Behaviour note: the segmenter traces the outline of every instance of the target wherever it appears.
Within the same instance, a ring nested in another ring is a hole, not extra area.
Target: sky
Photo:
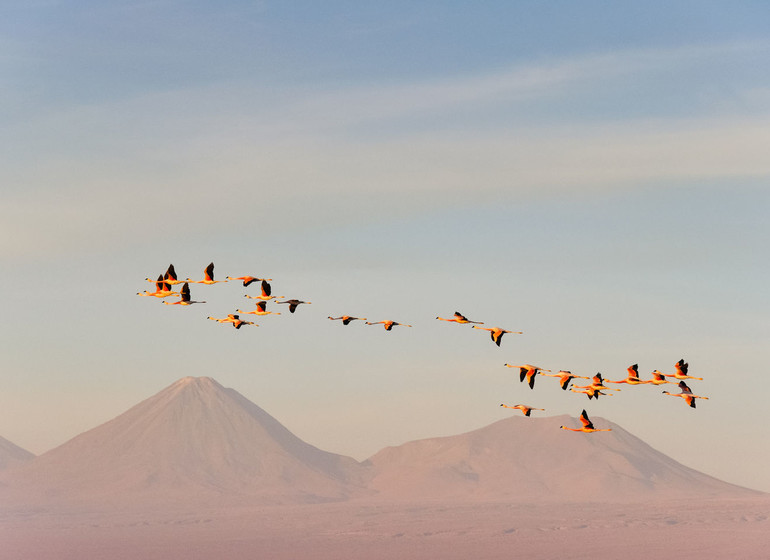
[[[209,376],[237,390],[312,445],[363,460],[387,445],[470,431],[508,416],[502,402],[546,408],[545,414],[581,414],[612,421],[685,465],[740,485],[770,492],[766,365],[770,359],[770,219],[770,6],[763,2],[409,2],[83,1],[78,3],[5,1],[0,8],[0,253],[4,313],[0,321],[0,436],[38,455],[108,420],[184,376]],[[274,294],[313,302],[290,314],[280,304],[255,327],[236,329],[205,320],[254,305],[243,294],[259,292],[234,283],[191,286],[192,296],[207,304],[170,307],[136,295],[173,262],[180,277],[199,278],[213,260],[217,277],[249,275],[272,278]],[[598,402],[559,389],[554,379],[540,378],[532,391],[504,363],[526,363],[618,380],[634,362],[645,379],[655,368],[670,374],[680,357],[689,362],[694,393],[710,397],[693,410],[654,386],[629,387]],[[505,336],[499,349],[483,331],[434,319],[454,313],[525,334]],[[412,324],[389,332],[377,326],[327,320],[343,314]]]

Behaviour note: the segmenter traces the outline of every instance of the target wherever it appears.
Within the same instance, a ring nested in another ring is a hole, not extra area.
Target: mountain
[[[598,427],[612,427],[612,432],[578,433],[558,429],[560,425],[579,427],[577,419],[565,416],[534,418],[514,416],[473,431],[455,436],[425,439],[383,449],[366,461],[371,477],[369,485],[382,498],[400,499],[505,500],[521,502],[536,501],[637,501],[674,498],[747,496],[761,493],[729,484],[684,466],[654,449],[619,426],[598,418],[593,423]]]
[[[381,450],[363,463],[319,449],[299,439],[266,412],[234,390],[225,388],[211,378],[185,377],[117,417],[24,464],[0,472],[0,504],[27,506],[92,504],[126,506],[181,507],[312,503],[363,498],[385,500],[506,501],[520,503],[549,502],[630,502],[674,498],[743,497],[760,493],[734,486],[684,466],[656,450],[615,424],[597,417],[594,422],[598,428],[610,426],[613,431],[587,434],[559,430],[559,425],[578,426],[578,420],[567,416],[532,418],[514,416],[461,435],[420,440]]]
[[[211,378],[185,377],[115,418],[34,459],[7,481],[26,501],[35,497],[49,501],[78,502],[107,501],[111,503],[187,503],[191,500],[260,503],[297,503],[347,499],[363,489],[362,467],[355,459],[323,451],[300,440],[262,409],[232,389],[225,388]]]
[[[34,454],[31,453],[0,436],[0,470],[2,470],[22,464],[34,458]]]

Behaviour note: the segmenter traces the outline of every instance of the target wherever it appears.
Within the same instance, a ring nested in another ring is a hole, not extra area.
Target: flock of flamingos
[[[278,304],[287,304],[290,313],[294,313],[299,305],[312,302],[272,295],[271,279],[250,276],[232,277],[228,276],[223,280],[214,280],[214,266],[213,262],[206,267],[203,280],[178,279],[173,264],[155,280],[149,278],[145,279],[156,284],[156,290],[136,293],[137,295],[161,298],[178,297],[178,300],[170,301],[163,299],[162,303],[168,305],[183,305],[202,304],[207,302],[191,300],[190,284],[211,284],[240,280],[245,288],[255,282],[260,282],[261,294],[257,296],[246,294],[246,298],[257,300],[255,309],[250,311],[237,310],[223,318],[209,316],[208,319],[224,324],[229,323],[237,330],[246,325],[257,325],[252,321],[241,320],[240,314],[260,316],[279,313],[267,310],[267,303],[273,301]],[[507,368],[519,368],[520,382],[526,382],[532,390],[538,375],[558,378],[562,390],[585,394],[591,399],[598,400],[600,396],[612,396],[613,393],[603,391],[620,391],[609,387],[604,383],[633,385],[648,384],[657,385],[675,383],[666,378],[678,380],[679,394],[663,390],[664,394],[681,398],[692,408],[696,408],[696,399],[708,399],[708,397],[693,394],[685,379],[703,380],[688,374],[688,364],[681,358],[675,365],[675,373],[665,374],[658,370],[652,371],[652,379],[644,380],[639,379],[638,364],[627,367],[628,374],[625,379],[614,381],[603,378],[601,373],[588,377],[576,375],[565,369],[553,374],[550,370],[527,364],[520,365],[504,364]],[[483,322],[469,320],[459,312],[455,312],[452,318],[435,317],[439,320],[461,324],[472,324],[472,328],[488,331],[493,342],[499,347],[504,334],[523,334],[522,331],[511,331],[496,327],[490,328],[478,326]],[[388,332],[395,326],[412,327],[408,325],[391,320],[371,322],[364,318],[343,315],[339,317],[328,316],[329,320],[341,320],[344,326],[355,320],[362,320],[367,325],[382,324]],[[587,433],[612,430],[610,428],[596,429],[584,409],[579,418],[582,424],[581,428],[559,427],[565,430]],[[526,417],[534,410],[545,410],[521,404],[512,406],[501,403],[502,407],[520,410]],[[590,385],[570,385],[574,379],[584,379],[592,381]],[[173,286],[181,284],[180,291],[174,291]]]

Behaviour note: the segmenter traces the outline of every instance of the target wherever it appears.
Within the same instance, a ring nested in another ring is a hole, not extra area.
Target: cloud
[[[716,57],[737,57],[768,49],[761,44],[695,47],[602,54],[520,67],[484,74],[369,87],[289,89],[278,93],[239,84],[157,93],[128,100],[44,113],[13,126],[3,173],[7,192],[0,214],[3,240],[0,255],[11,256],[86,247],[107,247],[122,240],[149,240],[159,234],[173,237],[192,230],[201,234],[249,226],[256,233],[323,223],[333,216],[361,214],[376,220],[429,208],[493,202],[504,203],[527,197],[730,178],[754,180],[770,174],[765,151],[770,142],[770,111],[662,117],[655,115],[601,117],[577,115],[571,120],[535,119],[514,127],[498,106],[538,101],[541,111],[578,88],[595,88],[597,78],[606,83]],[[745,95],[755,99],[765,84],[751,84]]]

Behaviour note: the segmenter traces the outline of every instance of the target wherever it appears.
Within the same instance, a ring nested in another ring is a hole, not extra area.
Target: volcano
[[[362,490],[363,469],[355,459],[323,451],[299,439],[266,412],[233,389],[225,388],[209,377],[185,377],[115,418],[41,455],[15,474],[12,485],[28,499],[34,496],[47,501],[94,501],[114,503],[148,502],[185,503],[191,500],[259,503],[303,503],[346,499]]]

